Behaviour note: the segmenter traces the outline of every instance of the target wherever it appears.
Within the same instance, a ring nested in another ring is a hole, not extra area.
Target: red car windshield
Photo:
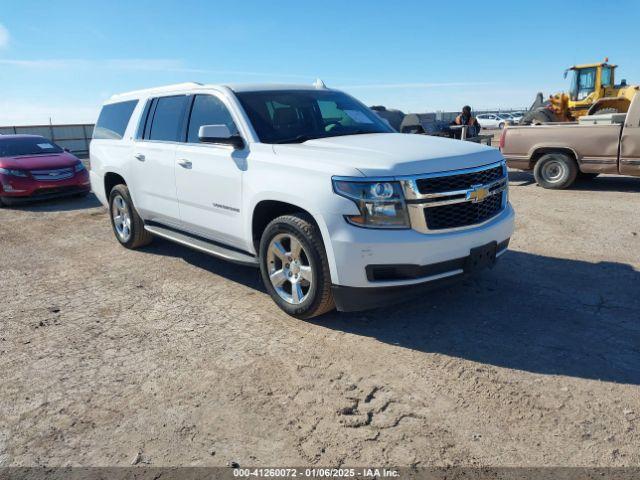
[[[9,157],[35,155],[63,153],[63,149],[54,143],[42,137],[23,137],[3,138],[0,134],[0,157]]]

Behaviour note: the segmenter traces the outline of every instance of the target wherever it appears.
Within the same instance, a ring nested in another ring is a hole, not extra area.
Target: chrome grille
[[[33,178],[40,181],[58,181],[68,179],[73,177],[74,173],[73,167],[67,168],[44,170],[34,170],[30,172]]]
[[[404,190],[412,228],[422,233],[435,233],[445,230],[467,228],[484,223],[497,215],[506,208],[508,183],[506,164],[502,161],[482,167],[401,178],[400,180]]]
[[[464,174],[436,177],[419,179],[416,181],[418,189],[421,194],[438,193],[467,189],[474,185],[484,185],[500,179],[504,175],[502,166],[498,166],[486,170]]]
[[[467,202],[457,203],[424,209],[424,213],[427,226],[429,230],[436,230],[463,227],[481,223],[491,218],[502,210],[502,194],[490,196],[482,202],[477,203]]]

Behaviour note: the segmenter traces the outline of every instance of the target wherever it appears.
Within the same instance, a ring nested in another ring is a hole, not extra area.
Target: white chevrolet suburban
[[[312,86],[229,85],[219,86],[189,83],[116,95],[106,102],[98,118],[90,148],[92,189],[108,209],[116,239],[128,249],[147,245],[155,235],[237,263],[259,267],[267,291],[285,313],[306,319],[331,310],[350,311],[367,309],[397,301],[425,287],[431,287],[491,265],[506,250],[513,230],[514,212],[508,201],[508,182],[505,161],[497,149],[450,139],[396,133],[371,110],[347,94],[318,85]]]

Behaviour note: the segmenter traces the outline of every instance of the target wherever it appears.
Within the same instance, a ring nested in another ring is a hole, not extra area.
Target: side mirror
[[[65,152],[69,153],[71,152],[69,148],[68,147],[64,147],[63,150]]]
[[[229,145],[236,149],[242,149],[244,146],[244,140],[238,135],[232,135],[228,127],[223,124],[218,125],[204,125],[199,128],[198,136],[201,143],[207,143]]]

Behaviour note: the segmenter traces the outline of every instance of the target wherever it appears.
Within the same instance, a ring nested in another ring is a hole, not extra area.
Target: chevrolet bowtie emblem
[[[489,195],[489,190],[481,185],[473,185],[466,195],[466,199],[469,200],[473,203],[479,203],[485,200]]]

